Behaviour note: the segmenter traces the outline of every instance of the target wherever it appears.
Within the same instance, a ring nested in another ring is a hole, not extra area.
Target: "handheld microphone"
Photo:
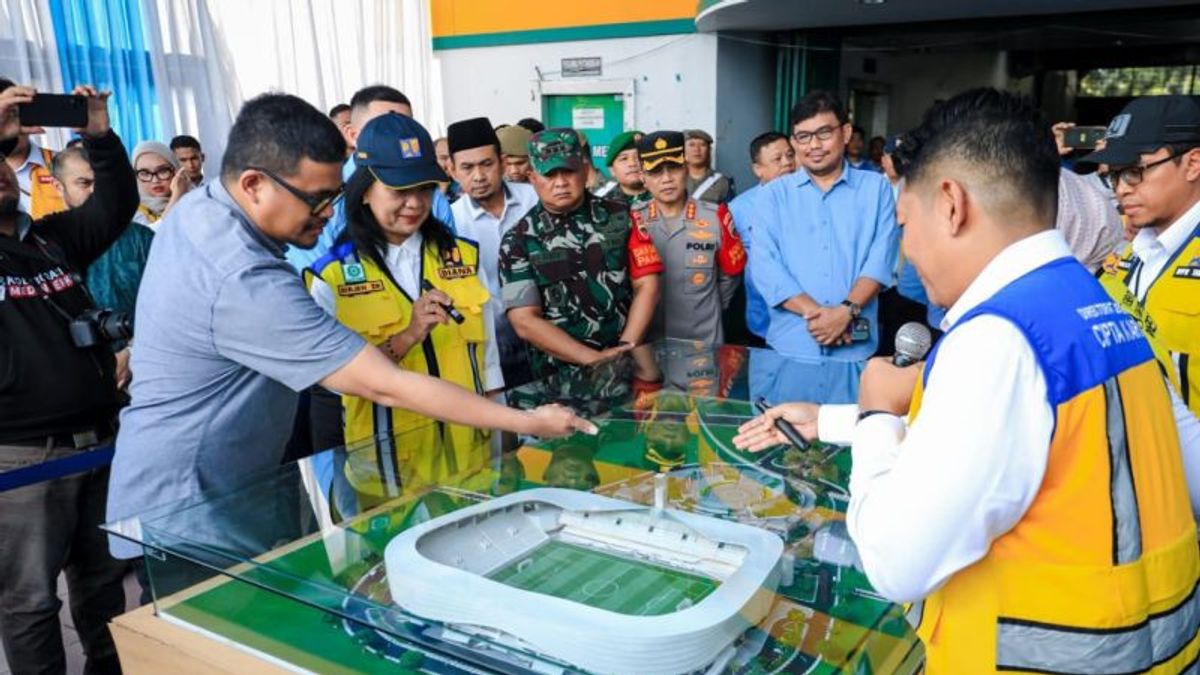
[[[774,427],[784,435],[792,445],[801,450],[806,450],[811,446],[792,424],[780,418],[774,419]],[[764,397],[760,397],[755,401],[755,406],[760,412],[765,414],[771,406]]]
[[[931,333],[927,327],[917,322],[910,322],[902,325],[898,330],[895,337],[895,352],[892,359],[893,364],[898,367],[907,367],[921,361],[926,355],[931,347],[932,339]]]
[[[451,304],[445,304],[439,303],[452,319],[458,324],[464,323],[465,317]],[[422,279],[421,284],[422,291],[428,292],[436,289],[427,279]]]

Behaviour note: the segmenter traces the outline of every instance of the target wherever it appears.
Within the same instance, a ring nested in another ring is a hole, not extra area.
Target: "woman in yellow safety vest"
[[[475,242],[459,237],[431,214],[433,192],[447,177],[438,164],[428,132],[411,118],[390,113],[369,122],[360,134],[353,157],[357,167],[347,185],[345,196],[346,229],[331,250],[306,271],[305,277],[315,301],[340,320],[382,350],[404,369],[440,377],[480,394],[503,387],[497,367],[489,379],[487,366],[499,363],[485,308],[489,297]],[[360,495],[376,498],[394,496],[414,484],[440,482],[478,469],[488,458],[487,431],[444,424],[406,410],[387,408],[360,397],[343,396],[345,441],[351,450],[346,475]]]

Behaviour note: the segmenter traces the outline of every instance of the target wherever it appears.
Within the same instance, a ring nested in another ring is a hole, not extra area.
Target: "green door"
[[[608,144],[613,138],[624,130],[624,98],[622,94],[610,94],[568,95],[544,95],[543,100],[543,119],[547,127],[571,127],[583,133],[590,143],[594,165],[603,171],[606,167],[605,160],[607,156]]]

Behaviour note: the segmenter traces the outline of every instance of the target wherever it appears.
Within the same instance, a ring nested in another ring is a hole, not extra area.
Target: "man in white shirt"
[[[1049,126],[1028,102],[993,90],[975,90],[935,107],[901,152],[908,158],[898,210],[905,228],[904,247],[936,303],[950,308],[943,325],[947,332],[922,369],[872,359],[862,377],[858,407],[784,405],[745,425],[734,443],[757,450],[781,442],[773,420],[783,418],[826,441],[852,440],[853,463],[847,525],[874,588],[892,601],[917,603],[909,614],[926,646],[927,672],[1134,672],[1161,666],[1156,672],[1185,672],[1200,632],[1200,618],[1188,610],[1197,579],[1195,525],[1188,503],[1179,439],[1170,420],[1180,413],[1138,328],[1081,267],[1054,226],[1059,166]]]
[[[479,244],[480,265],[485,273],[491,295],[487,308],[496,333],[504,384],[510,388],[528,382],[532,377],[524,344],[516,335],[504,312],[498,269],[500,240],[539,200],[530,184],[509,182],[502,179],[504,167],[497,135],[488,119],[481,117],[452,123],[447,130],[447,140],[450,157],[451,175],[460,185],[464,195],[451,205],[458,234]]]

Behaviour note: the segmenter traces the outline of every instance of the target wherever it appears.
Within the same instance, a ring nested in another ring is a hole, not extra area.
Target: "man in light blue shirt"
[[[802,170],[763,187],[756,199],[761,216],[753,229],[750,259],[753,281],[771,309],[767,340],[771,347],[789,356],[835,356],[841,359],[866,359],[875,353],[879,342],[876,294],[892,283],[898,255],[898,232],[891,189],[883,175],[851,168],[844,159],[845,147],[852,133],[843,107],[830,93],[816,91],[803,98],[791,112],[791,142]]]
[[[388,112],[396,112],[411,118],[413,113],[410,101],[402,92],[385,85],[373,85],[364,88],[355,93],[350,102],[351,123],[342,130],[349,146],[353,148],[358,135],[367,122]],[[333,214],[313,248],[307,249],[289,245],[285,252],[286,260],[299,272],[313,264],[330,250],[347,225],[344,205],[339,201],[335,206]],[[455,231],[454,220],[450,203],[446,196],[439,190],[434,193],[432,215],[446,224],[451,231]],[[342,167],[342,181],[348,181],[356,169],[353,152]]]
[[[748,253],[752,247],[753,223],[762,217],[757,208],[757,196],[763,186],[777,178],[795,172],[795,154],[787,136],[774,130],[758,135],[750,144],[751,167],[759,183],[736,197],[728,204],[736,228]],[[750,259],[744,275],[746,296],[746,326],[757,342],[751,342],[751,346],[764,346],[769,323],[769,308],[753,281]]]

